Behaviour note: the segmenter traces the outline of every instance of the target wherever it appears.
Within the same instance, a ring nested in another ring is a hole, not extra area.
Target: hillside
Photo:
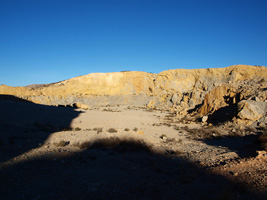
[[[95,73],[77,77],[55,83],[33,87],[12,87],[4,85],[0,85],[0,94],[11,95],[40,104],[60,106],[72,105],[76,103],[83,104],[88,107],[101,106],[111,106],[120,105],[144,107],[169,110],[177,113],[177,116],[181,118],[189,113],[186,111],[197,111],[200,117],[206,115],[210,115],[221,108],[227,106],[238,103],[243,100],[247,100],[253,97],[259,101],[264,102],[266,98],[266,87],[267,67],[240,65],[235,65],[224,68],[200,69],[181,69],[169,70],[156,74],[135,71],[110,73]],[[258,121],[259,117],[251,117],[252,120],[257,119]],[[262,103],[261,106],[266,107]]]
[[[164,71],[158,74],[138,72],[95,73],[55,83],[22,87],[0,86],[0,196],[4,199],[151,199],[266,199],[267,195],[267,119],[267,67],[237,65],[225,68],[189,70],[180,69]]]

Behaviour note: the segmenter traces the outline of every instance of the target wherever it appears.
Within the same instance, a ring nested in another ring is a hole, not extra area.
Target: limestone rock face
[[[225,86],[220,86],[215,88],[208,93],[207,93],[205,97],[203,106],[199,109],[199,111],[201,115],[205,115],[215,111],[219,108],[226,106],[228,105],[226,103],[224,97],[227,96],[227,92],[228,88]]]
[[[224,68],[198,69],[189,70],[187,69],[177,69],[164,71],[158,74],[142,72],[135,72],[95,73],[77,77],[55,83],[43,85],[23,87],[12,87],[4,85],[0,85],[0,94],[14,96],[37,103],[49,105],[71,105],[78,102],[81,104],[89,106],[123,105],[138,106],[147,106],[153,108],[166,109],[176,111],[178,116],[184,115],[188,113],[187,111],[199,107],[198,111],[201,116],[209,115],[222,107],[237,103],[242,100],[247,100],[254,97],[258,101],[265,101],[267,96],[267,87],[266,83],[267,77],[267,68],[265,67],[242,65],[236,65]],[[261,91],[256,94],[255,91]]]

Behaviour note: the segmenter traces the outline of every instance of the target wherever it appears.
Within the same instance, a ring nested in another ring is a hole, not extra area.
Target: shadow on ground
[[[0,162],[6,161],[12,158],[30,150],[38,147],[43,144],[43,143],[51,133],[69,127],[72,120],[78,116],[80,112],[75,111],[74,108],[66,108],[36,104],[13,96],[7,95],[0,95],[0,150],[1,148],[0,157]]]
[[[262,150],[262,149],[259,144],[258,144],[255,142],[259,136],[257,135],[246,135],[248,136],[238,137],[228,137],[217,139],[202,140],[207,144],[213,146],[217,146],[226,147],[231,151],[237,153],[240,158],[244,158],[255,157],[257,154],[257,150]]]
[[[111,143],[106,140],[102,140],[80,146],[84,151],[73,153],[63,146],[59,152],[52,154],[45,154],[41,157],[2,168],[0,172],[0,199],[7,199],[98,199],[260,199],[260,194],[251,192],[240,183],[234,183],[221,176],[211,174],[204,169],[198,167],[189,161],[175,156],[163,156],[152,151],[150,146],[143,142],[129,141],[121,141],[115,138]],[[32,105],[32,103],[24,102],[19,105],[13,102],[9,104],[3,100],[1,105],[7,116],[12,120],[11,112],[17,116],[13,116],[18,122],[28,124],[28,120],[33,120],[30,127],[34,127],[35,119],[39,123],[47,123],[47,119],[51,116],[53,120],[59,120],[63,117],[63,125],[69,125],[70,121],[79,114],[68,107],[67,114],[64,108],[58,108],[36,105]],[[0,147],[10,146],[10,149],[14,148],[14,152],[5,151],[0,154],[7,154],[6,158],[19,154],[36,147],[46,139],[51,132],[37,132],[43,127],[38,127],[32,131],[34,137],[30,143],[25,139],[15,139],[13,144],[6,143],[5,139]],[[17,126],[14,128],[9,127],[8,121],[2,121],[1,126],[6,132],[1,131],[1,134],[16,134],[17,130],[21,135],[29,133],[20,130],[21,126]],[[15,145],[25,145],[22,150]],[[17,107],[22,105],[21,114]],[[13,105],[7,109],[8,105]]]
[[[90,144],[89,148],[80,153],[70,154],[66,153],[33,160],[2,169],[0,177],[1,181],[1,196],[5,199],[260,199],[259,194],[252,193],[240,184],[235,184],[220,176],[210,174],[203,169],[197,167],[188,161],[175,157],[167,157],[149,151],[149,147],[143,143],[122,141],[115,145],[111,145],[101,141],[96,144]]]

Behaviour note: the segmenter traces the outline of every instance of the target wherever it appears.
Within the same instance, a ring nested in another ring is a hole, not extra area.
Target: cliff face
[[[77,77],[56,83],[38,87],[13,87],[2,85],[0,87],[0,94],[12,95],[38,103],[50,105],[65,105],[80,102],[92,106],[98,106],[122,104],[129,105],[144,106],[162,108],[176,110],[178,114],[184,114],[189,109],[193,109],[197,105],[201,106],[199,113],[205,115],[214,112],[219,108],[227,105],[225,97],[234,98],[238,93],[241,86],[246,87],[242,83],[247,80],[263,79],[267,77],[267,68],[265,67],[242,65],[237,65],[224,68],[198,69],[189,70],[183,69],[168,70],[157,74],[142,72],[127,72],[105,73],[95,73]]]

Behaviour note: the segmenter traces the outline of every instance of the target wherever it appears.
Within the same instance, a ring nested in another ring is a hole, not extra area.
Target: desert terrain
[[[267,199],[267,117],[267,67],[239,65],[215,69],[183,70],[170,70],[155,74],[143,72],[123,72],[103,74],[90,74],[51,84],[33,85],[21,87],[0,86],[0,198],[5,199],[173,199]]]

